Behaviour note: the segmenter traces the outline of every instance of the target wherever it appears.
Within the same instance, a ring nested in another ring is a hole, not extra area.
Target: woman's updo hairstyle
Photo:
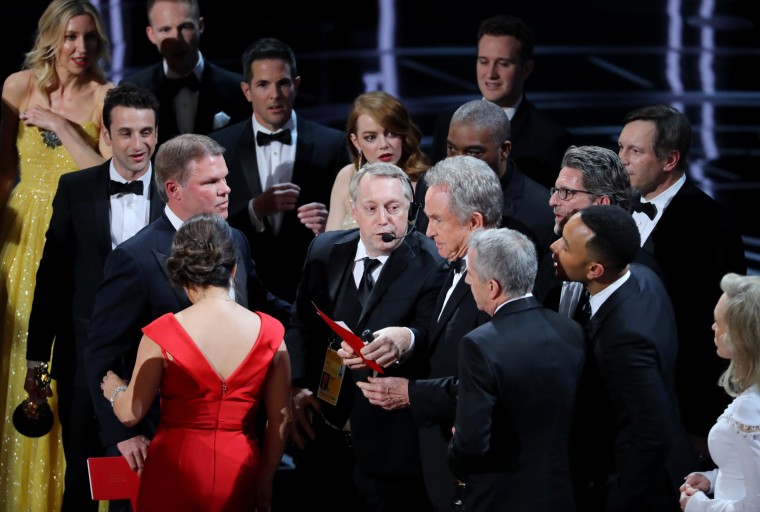
[[[231,229],[225,219],[218,215],[210,213],[201,213],[193,216],[186,220],[175,235],[172,246],[172,253],[167,262],[167,267],[172,283],[181,286],[193,285],[197,287],[218,286],[228,288],[236,260],[236,251]]]

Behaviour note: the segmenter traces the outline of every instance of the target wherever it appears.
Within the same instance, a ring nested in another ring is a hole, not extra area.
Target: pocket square
[[[215,130],[223,127],[227,125],[232,118],[224,112],[220,111],[214,115],[213,124],[213,129]]]

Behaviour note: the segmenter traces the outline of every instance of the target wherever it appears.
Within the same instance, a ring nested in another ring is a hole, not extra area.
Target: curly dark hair
[[[175,285],[184,286],[192,285],[198,287],[217,286],[228,287],[236,261],[236,250],[231,228],[221,216],[210,213],[201,213],[191,217],[180,227],[173,241],[171,255],[167,261],[167,267],[171,280]]]

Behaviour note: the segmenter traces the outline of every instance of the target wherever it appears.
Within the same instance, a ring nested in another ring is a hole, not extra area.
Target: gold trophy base
[[[53,412],[47,402],[37,404],[27,399],[22,402],[15,410],[12,418],[13,424],[17,431],[26,437],[35,438],[41,437],[48,434],[52,428],[54,420]]]

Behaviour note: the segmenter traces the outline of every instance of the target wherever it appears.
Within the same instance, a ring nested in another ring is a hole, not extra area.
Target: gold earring
[[[362,158],[362,153],[360,150],[356,150],[358,151],[358,160],[356,169],[357,171],[361,168]]]

